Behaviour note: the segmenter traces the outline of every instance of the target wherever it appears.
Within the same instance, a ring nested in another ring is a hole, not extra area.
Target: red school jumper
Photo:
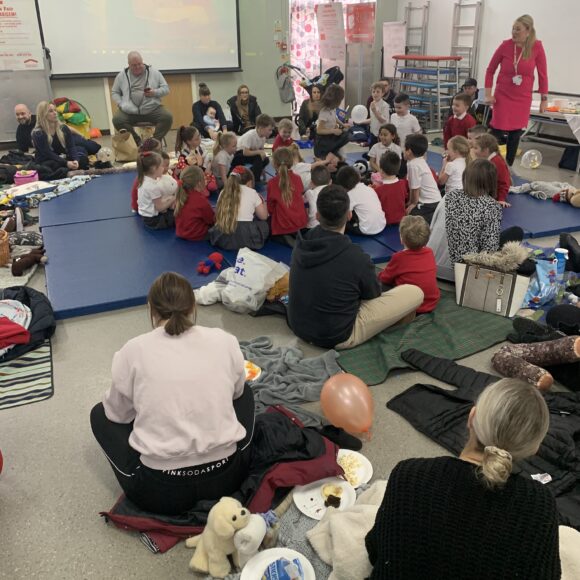
[[[283,201],[281,191],[279,185],[280,177],[278,174],[270,180],[267,185],[267,205],[268,211],[271,217],[271,235],[278,235],[293,234],[307,226],[308,219],[302,195],[303,191],[303,184],[301,178],[291,171],[288,171],[293,196],[290,204],[288,205]]]
[[[278,148],[283,147],[288,147],[294,143],[293,139],[291,137],[287,140],[283,140],[279,134],[278,134],[275,139],[272,147],[272,151],[276,151]]]
[[[461,119],[453,115],[447,121],[444,128],[443,136],[445,149],[447,149],[447,144],[450,139],[455,136],[463,136],[467,138],[468,134],[468,130],[476,125],[476,121],[469,113],[465,113],[465,116]]]
[[[511,184],[511,176],[507,164],[501,155],[494,153],[489,157],[489,161],[495,165],[497,172],[497,200],[506,202]]]
[[[378,185],[375,189],[387,221],[387,225],[398,224],[405,215],[406,200],[407,200],[409,193],[408,183],[406,179],[401,179],[393,183],[385,183]]]
[[[435,309],[440,297],[440,292],[436,280],[436,272],[437,268],[433,252],[430,248],[424,247],[418,250],[404,250],[394,254],[384,270],[379,275],[379,279],[384,285],[399,286],[405,284],[411,284],[420,288],[424,293],[424,300],[417,310],[418,314],[431,312]]]
[[[176,236],[180,238],[193,241],[202,240],[206,237],[209,229],[215,222],[215,217],[214,212],[208,200],[203,193],[191,189],[188,193],[188,198],[181,210],[175,217],[175,226]]]

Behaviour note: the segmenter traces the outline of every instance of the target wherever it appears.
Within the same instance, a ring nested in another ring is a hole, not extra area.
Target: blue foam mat
[[[119,218],[129,217],[133,215],[131,208],[131,188],[136,176],[136,172],[125,172],[127,173],[112,174],[96,177],[76,190],[40,204],[39,217],[39,228],[61,225]]]
[[[395,225],[388,225],[381,233],[374,236],[375,240],[384,245],[391,251],[391,255],[396,252],[403,250],[403,246],[400,240],[399,229],[399,224]]]
[[[217,273],[213,272],[206,276],[197,273],[197,264],[215,250],[208,242],[190,242],[176,238],[174,230],[154,231],[146,230],[140,219],[131,217],[49,227],[43,230],[45,247],[50,258],[46,266],[47,291],[57,318],[61,319],[144,304],[151,284],[157,276],[166,271],[175,271],[185,276],[195,288],[205,285],[216,277]]]

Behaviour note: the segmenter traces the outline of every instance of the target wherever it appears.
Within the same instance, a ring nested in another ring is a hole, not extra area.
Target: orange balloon
[[[320,400],[322,410],[326,418],[334,425],[342,428],[349,433],[363,433],[368,432],[372,425],[374,408],[374,403],[371,392],[366,384],[356,376],[346,373],[339,373],[329,378],[322,388]]]

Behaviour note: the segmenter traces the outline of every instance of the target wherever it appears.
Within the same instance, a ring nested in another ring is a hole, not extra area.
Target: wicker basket
[[[8,232],[4,230],[0,230],[0,266],[6,266],[10,261],[10,257],[9,236]]]

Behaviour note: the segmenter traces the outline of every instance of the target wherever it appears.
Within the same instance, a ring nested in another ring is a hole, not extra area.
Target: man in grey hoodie
[[[136,142],[140,144],[140,138],[133,128],[139,123],[149,123],[155,126],[154,138],[161,140],[172,127],[173,115],[161,105],[161,98],[169,94],[170,90],[168,85],[161,73],[149,65],[144,64],[142,56],[137,51],[131,51],[128,55],[128,67],[119,73],[115,79],[112,89],[112,99],[117,105],[119,110],[113,115],[113,124],[116,130],[126,129],[132,133]]]

